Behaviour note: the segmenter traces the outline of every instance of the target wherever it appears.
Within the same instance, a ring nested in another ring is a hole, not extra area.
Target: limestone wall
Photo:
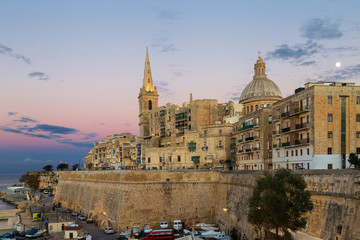
[[[183,171],[108,171],[86,172],[61,172],[55,200],[72,209],[94,219],[102,227],[109,226],[117,227],[118,231],[137,225],[149,224],[153,227],[158,227],[160,220],[166,220],[170,222],[178,218],[188,224],[199,222],[208,222],[217,223],[221,229],[227,231],[231,229],[243,230],[251,240],[255,237],[254,229],[247,221],[248,201],[255,183],[255,179],[262,176],[262,171],[232,171],[226,172],[181,170]],[[299,171],[304,177],[312,194],[312,198],[315,207],[313,212],[309,214],[308,226],[304,231],[311,235],[325,239],[360,239],[360,231],[358,227],[360,222],[360,171],[354,170],[314,170],[312,171]]]

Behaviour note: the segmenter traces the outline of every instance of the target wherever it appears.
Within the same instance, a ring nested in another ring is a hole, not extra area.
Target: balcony
[[[189,142],[188,145],[188,149],[189,151],[193,151],[196,150],[196,143],[194,142]]]
[[[279,130],[273,130],[272,134],[273,132],[273,135],[277,135],[281,133],[280,132]]]
[[[235,147],[236,145],[236,143],[230,143],[230,147]]]
[[[283,118],[290,116],[290,112],[288,111],[281,114],[282,119]]]
[[[187,113],[180,113],[175,115],[175,120],[180,120],[188,118],[187,117]]]
[[[249,137],[244,139],[246,140],[244,141],[249,141],[254,140],[254,137]]]
[[[289,132],[290,131],[290,127],[287,127],[282,129],[282,133]]]
[[[256,147],[251,150],[255,151],[259,151],[260,149],[260,147]]]
[[[160,116],[165,116],[166,114],[166,110],[161,110],[160,112]]]
[[[242,143],[243,141],[243,139],[239,139],[238,142],[238,143]]]
[[[242,130],[245,130],[250,129],[254,127],[254,125],[244,125],[242,128]]]
[[[273,148],[279,148],[280,146],[280,144],[273,144]]]
[[[252,149],[251,148],[249,149],[244,150],[247,152],[251,152]]]
[[[296,130],[300,129],[307,128],[309,127],[309,123],[302,123],[300,124],[296,124],[295,127]]]
[[[199,164],[200,162],[200,156],[192,156],[191,158],[194,164]]]
[[[286,143],[282,143],[281,146],[283,147],[290,146],[290,142],[284,142]]]
[[[160,125],[160,130],[163,131],[165,130],[165,125]]]
[[[242,151],[241,149],[237,152],[242,153],[243,153],[243,149]]]

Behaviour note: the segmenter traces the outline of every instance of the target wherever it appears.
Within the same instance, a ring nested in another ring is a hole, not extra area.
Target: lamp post
[[[228,230],[229,226],[230,217],[228,211],[230,210],[227,208],[223,208],[223,212],[228,215],[228,218],[226,222],[225,220],[225,230],[228,234],[229,232],[229,228]]]

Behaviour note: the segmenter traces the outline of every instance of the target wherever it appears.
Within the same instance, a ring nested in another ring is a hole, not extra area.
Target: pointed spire
[[[261,56],[261,52],[259,49],[258,54],[258,58],[256,64],[254,66],[255,73],[254,78],[258,78],[258,77],[262,78],[266,78],[267,77],[265,73],[265,64],[262,59]]]
[[[148,52],[148,48],[146,48],[146,56],[145,65],[144,74],[143,85],[143,89],[148,92],[153,92],[154,90],[152,76],[151,72],[149,56]]]

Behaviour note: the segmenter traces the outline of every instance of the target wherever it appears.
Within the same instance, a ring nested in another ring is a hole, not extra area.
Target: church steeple
[[[146,56],[144,74],[143,85],[140,89],[139,96],[138,95],[139,103],[139,118],[140,136],[145,137],[150,136],[151,132],[150,124],[151,120],[150,115],[150,111],[158,107],[158,92],[156,88],[153,84],[149,58],[148,49],[146,49]]]
[[[145,65],[144,74],[143,85],[143,89],[147,92],[154,92],[154,88],[153,83],[151,71],[150,64],[149,56],[148,52],[148,48],[146,48],[146,56]]]
[[[265,73],[265,64],[262,59],[261,56],[261,51],[259,51],[258,59],[255,65],[254,66],[255,73],[254,78],[258,78],[258,77],[262,78],[266,78],[267,77]]]

